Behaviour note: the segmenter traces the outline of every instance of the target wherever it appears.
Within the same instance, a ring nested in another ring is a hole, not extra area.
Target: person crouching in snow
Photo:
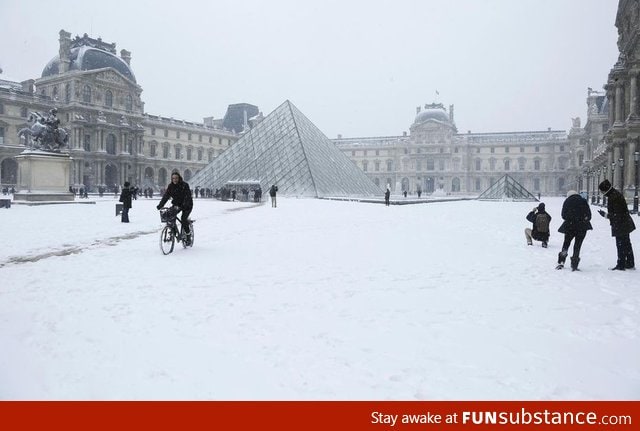
[[[543,248],[547,248],[548,242],[550,235],[549,225],[552,218],[545,210],[545,203],[540,203],[537,207],[532,210],[525,218],[532,223],[532,228],[525,228],[525,234],[528,245],[533,245],[532,240],[541,241]]]

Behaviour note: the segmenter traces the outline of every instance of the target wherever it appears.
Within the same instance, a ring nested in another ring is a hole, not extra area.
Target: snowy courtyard
[[[195,220],[195,247],[164,256],[159,249],[160,218],[155,208],[159,199],[134,201],[128,225],[114,215],[115,198],[106,196],[89,205],[14,206],[0,210],[2,246],[0,257],[0,399],[59,400],[505,400],[636,400],[640,398],[640,284],[638,271],[609,271],[616,261],[616,251],[607,220],[601,218],[592,206],[594,230],[586,234],[579,271],[553,269],[562,243],[560,210],[564,198],[543,199],[552,218],[549,249],[526,245],[523,229],[530,226],[524,217],[537,203],[462,201],[385,207],[381,204],[278,198],[278,205],[196,200],[192,216]],[[638,230],[630,235],[637,259],[640,254]]]

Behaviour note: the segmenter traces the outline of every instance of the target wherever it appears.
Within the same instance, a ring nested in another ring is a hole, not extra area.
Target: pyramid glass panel
[[[478,198],[480,200],[500,200],[523,201],[538,201],[538,199],[512,177],[508,175],[504,175],[504,176],[482,193]]]
[[[222,188],[227,182],[244,181],[258,181],[265,192],[273,184],[278,185],[278,193],[287,196],[310,197],[363,197],[381,195],[382,191],[306,117],[290,101],[286,101],[217,158],[190,179],[191,186],[207,187],[214,190]]]

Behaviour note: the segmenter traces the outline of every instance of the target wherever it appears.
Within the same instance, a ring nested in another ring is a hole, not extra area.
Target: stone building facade
[[[71,38],[71,34],[61,29],[59,36],[59,53],[46,65],[40,78],[18,83],[0,79],[0,181],[4,186],[16,184],[17,174],[16,156],[25,149],[25,142],[21,142],[17,132],[28,125],[29,113],[35,111],[46,113],[53,108],[57,108],[61,126],[69,131],[69,144],[73,167],[70,182],[76,188],[85,187],[90,191],[96,191],[100,186],[106,190],[117,188],[126,181],[138,186],[159,189],[167,186],[172,169],[179,169],[186,180],[209,163],[240,137],[237,133],[223,129],[220,122],[207,117],[202,124],[144,113],[144,103],[141,98],[142,88],[137,82],[130,65],[131,53],[123,48],[117,56],[115,43],[108,43],[87,36]]]
[[[575,187],[575,172],[583,159],[583,143],[581,137],[580,120],[576,118],[570,133],[560,130],[483,133],[458,133],[454,118],[454,106],[450,105],[448,110],[441,104],[428,104],[416,109],[416,116],[408,135],[383,137],[339,138],[332,140],[383,190],[388,184],[394,192],[461,194],[477,195],[492,185],[505,174],[509,174],[533,193],[545,195],[561,194]]]
[[[581,181],[593,190],[602,179],[607,178],[617,189],[622,190],[627,198],[635,197],[634,207],[637,211],[638,168],[640,145],[640,98],[638,92],[640,69],[640,0],[619,0],[615,24],[618,31],[618,59],[609,72],[607,82],[604,86],[605,94],[596,92],[589,101],[589,118],[585,132],[585,137],[588,142],[587,161],[581,171]],[[598,106],[604,106],[607,110],[600,110]],[[600,195],[593,197],[599,202]]]

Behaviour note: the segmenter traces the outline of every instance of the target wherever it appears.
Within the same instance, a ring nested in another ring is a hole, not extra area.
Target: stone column
[[[630,73],[630,101],[629,118],[634,119],[637,115],[637,71],[633,69]]]
[[[615,124],[620,125],[624,124],[623,113],[623,104],[624,98],[623,89],[621,84],[617,84],[615,88]]]

